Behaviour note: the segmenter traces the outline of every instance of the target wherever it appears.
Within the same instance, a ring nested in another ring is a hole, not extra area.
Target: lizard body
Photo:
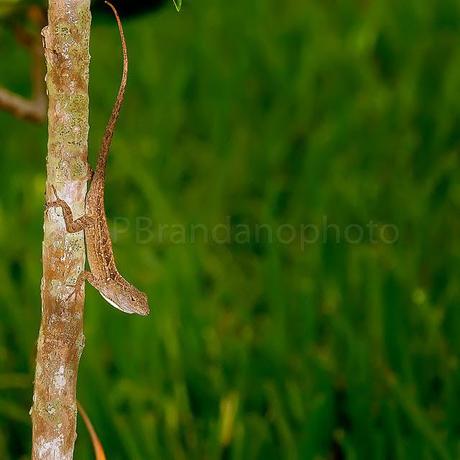
[[[115,14],[121,38],[123,53],[123,71],[121,83],[113,109],[103,137],[96,169],[94,172],[86,199],[84,216],[74,220],[70,206],[58,196],[53,185],[52,188],[57,200],[47,204],[47,208],[62,208],[67,232],[73,233],[84,230],[88,261],[91,271],[84,271],[79,275],[72,294],[79,295],[85,279],[97,289],[105,300],[123,312],[147,315],[150,311],[146,294],[140,291],[126,280],[118,271],[115,261],[104,207],[105,173],[107,160],[115,126],[119,116],[127,81],[128,64],[127,49],[122,26],[117,12],[113,5],[106,1]]]

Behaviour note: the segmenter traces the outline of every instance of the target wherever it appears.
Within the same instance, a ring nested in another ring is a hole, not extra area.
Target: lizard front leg
[[[67,300],[71,299],[74,296],[76,300],[81,294],[83,285],[86,280],[94,287],[99,291],[101,287],[101,284],[91,272],[86,270],[81,272],[78,277],[75,285],[70,286],[74,288],[70,294],[67,298]]]
[[[46,204],[46,209],[55,208],[62,208],[63,216],[67,232],[71,233],[75,233],[81,231],[86,227],[92,224],[93,219],[86,215],[74,220],[72,211],[69,205],[63,200],[58,197],[56,190],[53,185],[52,188],[56,198],[56,200],[52,202]]]
[[[101,295],[113,305],[112,301],[102,294],[104,286],[104,284],[101,280],[97,278],[89,271],[86,270],[80,273],[75,284],[75,285],[70,286],[74,288],[67,298],[67,301],[73,297],[76,299],[81,295],[83,286],[85,281],[87,281],[97,290],[101,293]],[[120,307],[115,305],[118,309]]]

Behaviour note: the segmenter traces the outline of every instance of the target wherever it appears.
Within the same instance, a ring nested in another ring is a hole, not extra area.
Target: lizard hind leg
[[[55,196],[55,200],[46,204],[46,210],[53,208],[61,208],[63,215],[67,232],[72,233],[76,233],[82,230],[87,226],[91,225],[92,221],[90,217],[85,215],[75,220],[73,216],[72,210],[68,204],[64,200],[60,199],[53,184],[51,187]]]

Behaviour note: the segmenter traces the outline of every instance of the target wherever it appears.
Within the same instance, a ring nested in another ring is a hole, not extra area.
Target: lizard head
[[[108,293],[100,292],[106,301],[116,308],[126,313],[133,314],[138,314],[144,316],[148,315],[150,312],[147,295],[143,292],[130,285],[128,289],[123,289],[120,285],[120,289],[113,289]]]

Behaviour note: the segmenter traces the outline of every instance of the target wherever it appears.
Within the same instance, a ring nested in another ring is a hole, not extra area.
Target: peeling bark
[[[42,297],[42,318],[37,348],[36,368],[33,406],[31,412],[33,428],[32,460],[72,460],[76,433],[76,389],[79,361],[84,346],[83,323],[84,296],[69,298],[78,275],[83,270],[85,258],[83,233],[71,234],[66,232],[61,210],[50,209],[46,212],[44,221]],[[83,214],[88,172],[87,160],[88,118],[89,39],[91,18],[90,11],[90,0],[49,0],[48,25],[42,31],[47,67],[46,83],[49,97],[48,116],[48,147],[46,197],[47,201],[54,200],[51,185],[55,186],[60,197],[70,205],[77,217]]]

